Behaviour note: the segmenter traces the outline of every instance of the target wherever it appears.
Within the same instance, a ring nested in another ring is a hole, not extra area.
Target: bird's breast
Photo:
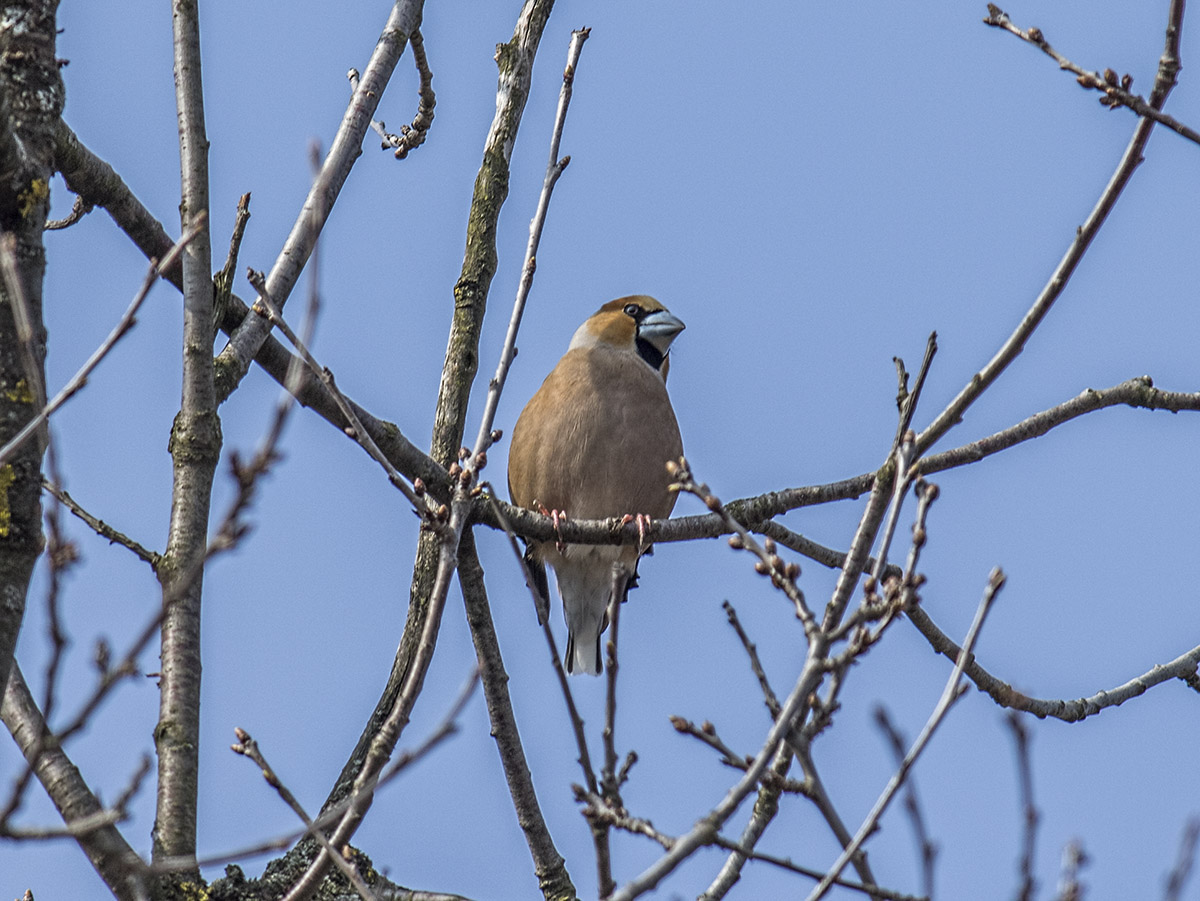
[[[514,429],[510,453],[509,481],[512,500],[521,506],[563,510],[572,518],[587,519],[642,513],[658,518],[668,516],[675,503],[664,464],[682,455],[682,443],[678,426],[662,377],[632,353],[592,349],[574,349],[565,355],[523,411]]]

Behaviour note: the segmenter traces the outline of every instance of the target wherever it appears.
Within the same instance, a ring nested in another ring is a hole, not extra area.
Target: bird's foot
[[[565,552],[566,545],[562,537],[560,527],[561,523],[568,521],[568,517],[565,511],[547,509],[547,508],[539,503],[539,510],[542,514],[551,518],[553,526],[558,537],[556,543],[557,550],[561,553]]]
[[[621,524],[623,526],[632,522],[635,523],[638,531],[639,539],[638,549],[640,553],[647,547],[646,534],[650,527],[653,519],[647,515],[638,513],[640,514],[626,514],[622,517]]]

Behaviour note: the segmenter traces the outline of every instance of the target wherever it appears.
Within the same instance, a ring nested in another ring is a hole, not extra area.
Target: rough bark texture
[[[44,365],[46,337],[42,316],[44,261],[43,228],[49,208],[49,180],[52,173],[54,125],[62,111],[64,91],[55,54],[57,0],[3,3],[0,21],[6,25],[0,32],[0,231],[12,254],[16,286],[0,283],[0,443],[12,438],[34,415],[44,396]],[[30,575],[43,543],[40,500],[41,465],[44,437],[29,440],[10,461],[0,466],[0,686],[6,685],[23,613]],[[33,332],[25,341],[18,332],[15,305],[22,307]]]

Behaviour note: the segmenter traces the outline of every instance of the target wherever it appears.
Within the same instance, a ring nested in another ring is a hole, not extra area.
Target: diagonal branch
[[[111,166],[91,152],[65,123],[59,120],[55,132],[56,165],[71,189],[107,211],[121,230],[129,236],[148,259],[161,258],[168,252],[173,242],[161,224],[142,204]],[[408,440],[394,424],[380,420],[354,402],[348,401],[364,428],[393,464],[407,477],[420,479],[442,500],[448,499],[446,471]],[[341,431],[348,425],[332,396],[318,379],[303,373],[295,393],[297,399]],[[269,337],[255,356],[255,362],[280,385],[286,385],[292,357],[274,337]],[[249,307],[236,295],[230,294],[222,308],[219,328],[230,334],[249,315]],[[181,272],[177,264],[165,270],[164,278],[182,290]]]
[[[818,901],[826,894],[842,871],[876,827],[880,818],[892,799],[903,784],[909,772],[955,701],[962,695],[960,683],[972,649],[992,604],[1005,581],[1003,573],[997,568],[991,574],[987,587],[965,639],[956,665],[932,714],[851,842],[843,851],[826,875],[808,896],[808,901]]]
[[[15,661],[0,709],[0,715],[69,828],[103,812],[102,806],[49,730]],[[145,896],[147,867],[113,824],[97,818],[94,829],[76,832],[75,838],[107,886],[120,901],[126,901]]]
[[[1040,28],[1032,27],[1023,31],[1010,21],[1008,14],[989,2],[988,7],[989,15],[983,20],[985,24],[1002,29],[1037,47],[1056,62],[1062,70],[1069,71],[1077,76],[1077,83],[1086,89],[1093,89],[1102,93],[1101,103],[1111,109],[1122,105],[1141,117],[1150,118],[1195,143],[1200,144],[1200,133],[1153,106],[1140,96],[1129,91],[1133,79],[1127,74],[1119,79],[1113,69],[1106,69],[1102,72],[1085,70],[1062,55],[1050,45]]]
[[[361,153],[363,140],[382,95],[411,34],[419,27],[424,0],[396,0],[373,52],[342,119],[327,156],[284,245],[266,278],[267,291],[282,310],[309,257],[355,161]],[[223,387],[223,398],[238,384],[270,333],[270,323],[253,316],[237,327],[218,359],[227,379]]]
[[[12,438],[0,448],[0,465],[9,460],[26,440],[34,435],[47,419],[80,390],[84,387],[93,371],[135,324],[137,312],[160,276],[166,271],[173,267],[189,243],[199,236],[204,227],[206,214],[201,213],[196,224],[183,235],[170,249],[161,262],[153,261],[141,287],[112,331],[62,389]]]
[[[1074,238],[1041,292],[1014,331],[988,363],[974,375],[936,419],[917,438],[917,456],[921,456],[952,427],[961,421],[968,408],[996,380],[1021,352],[1025,345],[1065,288],[1075,270],[1143,158],[1142,154],[1154,125],[1154,120],[1143,118],[1138,121],[1133,135],[1112,176],[1086,220],[1077,230]],[[1161,109],[1174,84],[1179,65],[1179,36],[1183,11],[1183,0],[1172,0],[1165,45],[1150,103],[1154,109]]]

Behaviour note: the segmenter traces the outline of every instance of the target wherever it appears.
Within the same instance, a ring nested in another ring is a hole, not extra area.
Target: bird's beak
[[[665,310],[660,310],[651,313],[641,320],[638,327],[638,337],[645,340],[655,347],[660,353],[665,355],[673,340],[685,327],[684,323],[679,319]]]

